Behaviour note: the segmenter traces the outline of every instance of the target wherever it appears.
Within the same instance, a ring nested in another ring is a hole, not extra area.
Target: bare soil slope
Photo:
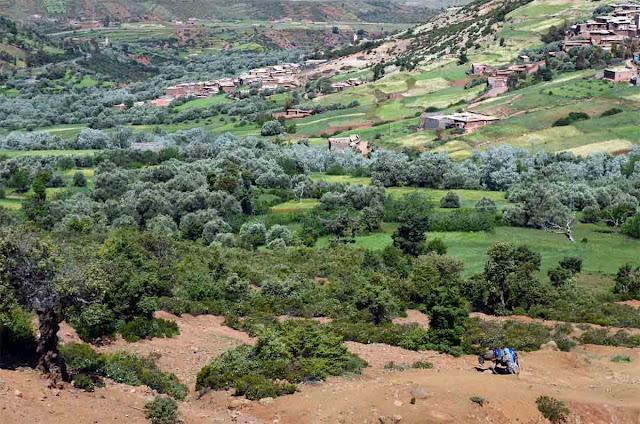
[[[212,392],[198,398],[194,393],[179,407],[184,423],[401,423],[545,423],[535,406],[535,399],[542,394],[565,400],[572,412],[569,423],[640,423],[640,350],[594,346],[580,346],[571,352],[543,351],[521,354],[522,370],[520,376],[496,376],[475,371],[476,359],[471,356],[456,358],[432,352],[415,352],[385,345],[347,343],[350,350],[369,362],[370,366],[361,376],[333,378],[322,384],[302,385],[299,392],[293,395],[253,402],[233,397],[230,392]],[[143,404],[154,394],[143,386],[134,388],[111,382],[94,393],[84,393],[71,388],[59,392],[47,389],[46,383],[32,370],[0,370],[0,423],[145,423]],[[160,367],[177,374],[193,388],[196,373],[210,358],[235,345],[253,342],[246,334],[222,326],[220,317],[162,316],[168,319],[176,319],[182,334],[174,339],[159,339],[130,344],[119,341],[103,350],[124,349],[144,354],[156,352],[161,354]],[[434,369],[385,370],[384,365],[389,361],[410,364],[418,360],[428,360],[434,364]],[[483,408],[470,401],[471,396],[482,396],[487,400]],[[612,362],[613,355],[628,355],[632,362]],[[62,337],[73,338],[70,328],[62,330]]]

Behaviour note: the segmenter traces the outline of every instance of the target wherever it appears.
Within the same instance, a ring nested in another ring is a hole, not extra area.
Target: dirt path
[[[179,406],[184,423],[242,423],[246,424],[351,423],[503,423],[516,422],[529,424],[545,422],[536,410],[535,399],[542,394],[565,400],[572,412],[569,423],[640,423],[640,350],[599,346],[579,346],[571,352],[541,351],[521,354],[522,373],[518,376],[496,376],[475,371],[476,359],[473,355],[456,358],[430,351],[415,352],[380,344],[366,345],[348,342],[348,348],[371,364],[362,375],[333,378],[324,383],[300,385],[300,391],[294,395],[254,402],[232,397],[230,392],[211,392],[199,399],[193,394]],[[107,386],[89,394],[70,388],[60,392],[47,389],[45,381],[33,370],[19,371],[0,370],[0,424],[43,423],[145,423],[143,405],[155,395],[147,388],[129,386],[107,382]],[[213,357],[227,348],[254,341],[245,334],[223,326],[221,317],[205,316],[196,317],[161,314],[163,318],[176,320],[182,335],[172,339],[157,339],[130,344],[119,341],[104,350],[126,349],[142,354],[161,353],[160,366],[165,370],[174,372],[192,386],[197,371]],[[418,360],[431,361],[434,369],[385,370],[384,365],[389,361],[410,364]],[[483,396],[487,402],[483,408],[470,401],[471,396]],[[627,355],[630,362],[612,362],[613,355]],[[425,319],[412,311],[407,319]],[[62,337],[73,337],[63,328]]]
[[[120,338],[113,343],[95,349],[101,352],[112,352],[124,350],[143,356],[154,354],[159,355],[158,365],[162,370],[176,374],[181,381],[189,386],[193,391],[197,374],[204,365],[227,350],[242,344],[253,344],[255,340],[245,333],[223,325],[224,317],[208,315],[193,316],[186,314],[179,317],[165,312],[156,312],[155,317],[175,321],[178,325],[181,333],[173,338],[156,338],[133,343],[129,343]],[[62,342],[81,341],[70,326],[63,324],[59,334]]]

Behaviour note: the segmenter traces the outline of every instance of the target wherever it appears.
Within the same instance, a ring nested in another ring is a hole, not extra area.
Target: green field
[[[232,102],[229,98],[224,95],[217,95],[205,98],[201,98],[192,100],[185,103],[175,108],[179,112],[190,109],[205,108],[210,106],[224,104]]]
[[[606,228],[590,225],[578,224],[575,231],[576,243],[570,243],[564,236],[533,229],[510,227],[497,227],[493,233],[482,232],[472,233],[465,232],[427,233],[427,239],[441,238],[448,247],[448,254],[464,261],[466,275],[482,272],[486,258],[486,251],[491,244],[497,242],[507,242],[527,245],[542,256],[541,274],[546,275],[547,270],[553,267],[565,256],[577,256],[583,258],[583,273],[594,273],[615,274],[620,266],[626,263],[640,265],[640,240],[635,240],[613,233],[598,232]],[[379,250],[392,243],[391,234],[387,232],[357,236],[355,246],[370,249]],[[329,245],[329,238],[325,237],[318,240],[317,247]]]
[[[101,152],[98,150],[27,150],[14,150],[0,149],[0,156],[3,156],[11,158],[16,157],[42,157],[65,156],[92,156]]]
[[[270,210],[270,212],[276,214],[280,214],[296,212],[301,212],[312,209],[320,203],[314,199],[302,199],[301,201],[293,200],[273,206]]]

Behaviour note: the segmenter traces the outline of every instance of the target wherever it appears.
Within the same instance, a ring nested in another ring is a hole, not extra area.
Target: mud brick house
[[[290,108],[283,112],[276,112],[272,114],[273,118],[276,119],[282,118],[285,119],[291,119],[302,118],[307,117],[313,115],[314,111],[312,110]]]
[[[419,128],[423,129],[439,129],[458,128],[462,130],[466,133],[499,120],[498,117],[471,112],[463,112],[446,115],[440,114],[433,114],[425,113],[420,118],[420,124]]]
[[[627,83],[629,82],[638,75],[637,70],[632,68],[625,68],[621,67],[619,68],[613,68],[605,69],[604,72],[603,79],[609,81],[616,83]]]
[[[479,63],[472,63],[470,73],[471,75],[478,76],[482,75],[491,71],[490,67],[488,65]]]
[[[351,135],[348,137],[336,137],[328,139],[328,146],[329,150],[338,152],[342,152],[346,151],[351,150],[362,155],[363,156],[368,157],[371,152],[371,147],[368,142],[362,140],[359,135]]]

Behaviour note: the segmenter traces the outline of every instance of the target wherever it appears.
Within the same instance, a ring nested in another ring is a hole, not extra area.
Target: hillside
[[[5,66],[8,68],[16,68],[26,66],[35,66],[59,61],[64,59],[64,52],[51,43],[47,38],[41,35],[32,29],[27,28],[16,22],[4,16],[0,16],[0,70]]]
[[[0,8],[7,13],[23,17],[33,14],[42,14],[53,17],[85,18],[98,19],[105,17],[124,19],[145,17],[151,19],[184,19],[192,17],[226,21],[241,20],[274,20],[285,19],[319,21],[344,21],[416,23],[423,21],[432,14],[434,9],[456,3],[456,0],[439,1],[433,0],[408,1],[404,0],[381,1],[371,0],[330,1],[308,0],[244,0],[232,3],[219,0],[204,0],[182,1],[158,0],[146,2],[139,2],[124,0],[114,0],[103,2],[92,0],[49,0],[38,2],[23,0],[1,0]]]

